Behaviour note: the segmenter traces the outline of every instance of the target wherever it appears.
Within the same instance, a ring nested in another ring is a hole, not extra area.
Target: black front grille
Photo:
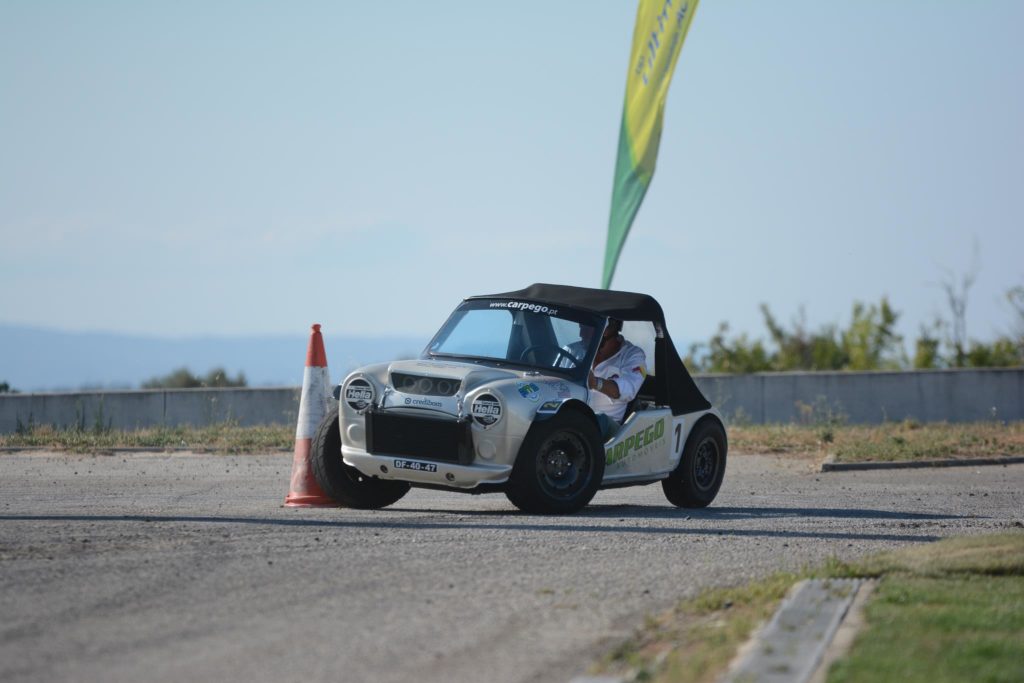
[[[398,391],[408,394],[439,396],[454,396],[458,391],[461,385],[461,381],[457,379],[452,379],[393,372],[391,376],[392,386]]]
[[[399,455],[422,459],[467,464],[472,462],[472,440],[469,422],[447,419],[422,417],[371,410],[366,413],[367,452],[376,454]]]

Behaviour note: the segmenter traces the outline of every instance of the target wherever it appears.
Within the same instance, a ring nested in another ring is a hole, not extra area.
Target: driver
[[[591,390],[588,399],[589,404],[596,414],[601,428],[602,438],[607,439],[616,432],[624,417],[627,406],[638,393],[646,376],[646,357],[644,351],[624,338],[621,333],[622,321],[610,317],[603,333],[593,366],[588,375],[588,385]],[[580,341],[569,345],[569,351],[577,351],[576,356],[581,355],[589,347],[595,328],[580,324]]]

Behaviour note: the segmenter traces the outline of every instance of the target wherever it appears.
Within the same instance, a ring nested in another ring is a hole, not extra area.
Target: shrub
[[[213,368],[203,377],[194,375],[186,368],[182,367],[175,370],[166,376],[153,378],[140,385],[145,389],[172,388],[206,388],[247,387],[247,381],[243,373],[239,372],[236,378],[230,377],[223,367]]]

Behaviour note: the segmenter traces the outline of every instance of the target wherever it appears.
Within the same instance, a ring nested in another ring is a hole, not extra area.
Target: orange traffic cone
[[[283,505],[293,507],[337,506],[336,502],[324,494],[314,478],[310,463],[312,437],[329,410],[330,383],[324,346],[319,324],[313,324],[306,360],[301,394],[292,473],[289,492]]]

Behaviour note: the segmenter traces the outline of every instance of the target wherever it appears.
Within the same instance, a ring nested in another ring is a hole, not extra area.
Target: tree
[[[846,360],[844,369],[857,370],[898,369],[901,365],[902,337],[895,332],[895,325],[900,315],[890,305],[886,297],[883,297],[878,306],[873,305],[867,306],[859,302],[854,302],[850,326],[842,335],[842,347]]]
[[[12,389],[7,381],[2,381],[0,384],[0,393],[18,393],[16,389]]]
[[[894,332],[899,315],[884,296],[878,305],[866,305],[857,301],[853,304],[850,326],[843,330],[834,325],[826,325],[816,332],[809,332],[806,323],[806,316],[803,309],[789,330],[778,322],[766,303],[760,307],[774,349],[770,353],[760,340],[751,340],[744,334],[731,340],[727,339],[728,324],[723,321],[707,345],[693,345],[685,362],[697,371],[739,373],[796,370],[867,370],[897,368],[905,362],[902,356],[902,337]]]
[[[205,377],[193,375],[187,368],[183,367],[175,370],[166,376],[153,378],[143,383],[142,388],[146,389],[169,388],[209,388],[244,387],[248,384],[244,374],[240,372],[233,380],[222,367],[211,369]]]
[[[737,373],[748,373],[772,370],[769,355],[760,340],[751,342],[745,334],[730,342],[725,338],[729,328],[727,322],[721,322],[717,331],[706,346],[708,350],[705,354],[699,353],[704,345],[693,344],[685,361],[689,366],[704,372]]]
[[[840,369],[845,363],[845,359],[836,337],[837,332],[834,325],[826,325],[816,333],[807,332],[805,310],[801,307],[798,318],[792,322],[793,330],[789,331],[779,324],[771,312],[767,304],[762,303],[760,307],[769,334],[777,349],[772,358],[773,370],[821,370]]]
[[[1006,292],[1006,297],[1011,307],[1014,317],[1012,334],[1016,337],[1019,345],[1024,346],[1024,286],[1017,286]]]
[[[968,339],[966,321],[966,313],[969,291],[975,281],[980,270],[977,241],[973,249],[972,265],[969,270],[960,277],[959,281],[952,271],[947,270],[945,278],[941,281],[940,285],[946,295],[947,303],[950,309],[951,319],[946,326],[947,332],[946,343],[952,349],[951,367],[964,367],[967,362],[967,351]]]
[[[1006,298],[1014,315],[1013,330],[1009,335],[1003,334],[990,343],[970,339],[967,329],[966,316],[969,292],[977,277],[979,269],[976,244],[971,269],[959,278],[949,270],[940,285],[945,293],[951,319],[947,321],[939,317],[934,324],[935,330],[944,337],[942,346],[924,327],[916,343],[914,368],[956,367],[1008,367],[1024,365],[1024,286],[1017,286],[1007,291]]]
[[[941,366],[940,346],[941,342],[937,335],[933,335],[929,328],[922,326],[918,337],[915,343],[915,352],[913,360],[913,369],[934,369]],[[932,326],[937,331],[941,330],[941,319]]]
[[[1020,348],[1015,341],[1007,337],[1001,337],[989,344],[973,341],[966,355],[966,367],[1010,367],[1021,365],[1024,360]]]

